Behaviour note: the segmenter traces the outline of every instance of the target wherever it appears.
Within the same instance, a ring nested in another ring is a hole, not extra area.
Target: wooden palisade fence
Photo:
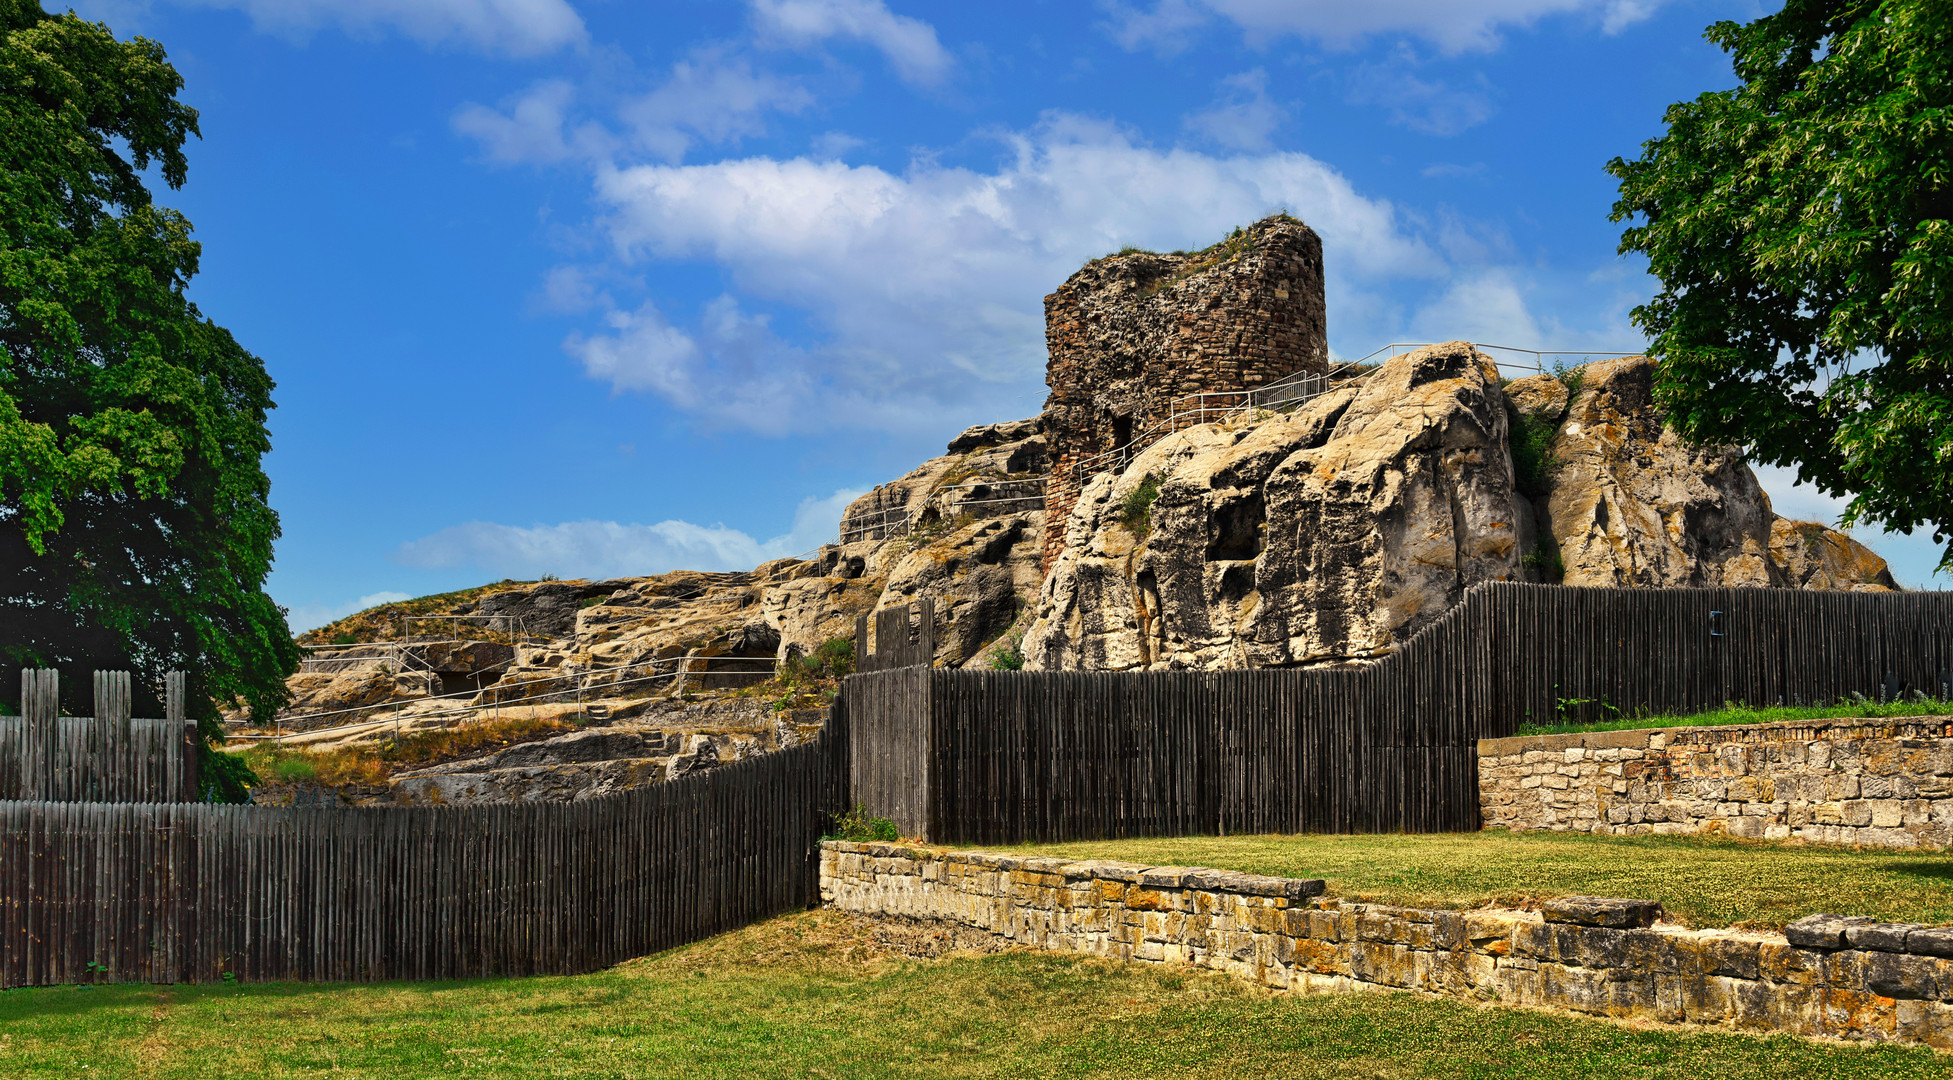
[[[1112,673],[875,670],[848,680],[844,694],[859,741],[852,756],[855,797],[911,835],[946,844],[1247,832],[1450,831],[1477,827],[1476,739],[1510,735],[1520,723],[1692,712],[1731,701],[1758,704],[1831,702],[1857,694],[1875,700],[1914,692],[1953,697],[1953,593],[1868,594],[1764,589],[1600,589],[1494,583],[1479,586],[1398,650],[1368,665],[1298,670]]]
[[[821,737],[810,743],[657,784],[584,801],[447,808],[284,808],[222,805],[0,802],[0,986],[112,981],[319,980],[428,979],[588,971],[808,905],[818,897],[816,847],[825,809],[846,793],[833,743]]]
[[[197,798],[198,739],[194,721],[184,719],[182,672],[166,676],[166,719],[133,719],[130,673],[99,671],[94,676],[95,714],[92,718],[58,716],[58,671],[26,669],[22,673],[22,716],[0,718],[0,799],[106,802],[185,802]]]

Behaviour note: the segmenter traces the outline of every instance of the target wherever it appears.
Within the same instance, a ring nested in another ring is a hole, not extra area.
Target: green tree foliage
[[[283,678],[296,668],[298,652],[281,611],[262,590],[279,530],[259,460],[269,447],[265,423],[272,386],[263,365],[184,296],[201,252],[183,215],[153,203],[143,179],[151,170],[173,189],[185,180],[184,142],[198,131],[196,113],[175,98],[183,81],[151,40],[117,41],[105,26],[45,13],[36,0],[0,0],[0,411],[0,663],[61,667],[71,700],[86,689],[92,668],[128,668],[149,705],[162,671],[188,672],[190,706],[202,720],[214,719],[215,701],[242,698],[260,712],[287,701]]]
[[[1932,522],[1946,547],[1943,569],[1953,567],[1953,201],[1953,5],[1941,0],[1787,0],[1781,11],[1747,24],[1717,22],[1705,36],[1731,54],[1740,86],[1669,107],[1666,134],[1644,144],[1642,158],[1608,165],[1621,184],[1612,219],[1638,222],[1624,232],[1621,251],[1645,253],[1662,290],[1633,314],[1661,361],[1656,396],[1682,434],[1695,441],[1742,444],[1756,461],[1793,466],[1825,493],[1851,497],[1844,521],[1874,523],[1904,531]]]

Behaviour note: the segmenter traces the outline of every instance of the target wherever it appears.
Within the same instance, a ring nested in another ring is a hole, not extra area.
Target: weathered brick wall
[[[1189,255],[1134,253],[1093,260],[1045,298],[1050,394],[1043,414],[1052,457],[1046,495],[1045,570],[1063,547],[1064,523],[1078,494],[1070,476],[1078,460],[1117,447],[1165,419],[1174,399],[1197,392],[1249,390],[1306,368],[1324,371],[1328,361],[1321,240],[1307,225],[1282,215],[1260,221],[1217,248]]]
[[[1633,835],[1649,833],[1723,833],[1744,838],[1787,839],[1893,847],[1945,846],[1953,841],[1953,723],[1936,717],[1905,720],[1842,720],[1738,726],[1655,729],[1481,740],[1478,746],[1481,818],[1484,826]]]
[[[1953,1047],[1953,931],[1824,916],[1801,920],[1785,934],[1647,926],[1658,905],[1573,897],[1547,904],[1544,914],[1509,911],[1439,911],[1344,903],[1319,896],[1324,884],[1209,870],[925,850],[904,845],[827,842],[821,853],[821,898],[840,910],[871,916],[937,921],[1030,947],[1218,969],[1278,990],[1404,989],[1468,999],[1562,1008],[1598,1016]]]

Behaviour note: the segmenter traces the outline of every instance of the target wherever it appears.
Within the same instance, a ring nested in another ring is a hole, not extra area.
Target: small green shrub
[[[1021,631],[1010,635],[1000,647],[992,653],[989,662],[990,667],[995,670],[1014,671],[1023,670],[1024,660],[1021,649],[1023,635]]]
[[[1522,565],[1538,572],[1545,583],[1556,584],[1561,582],[1565,575],[1565,567],[1561,554],[1555,545],[1545,538],[1540,538],[1533,551],[1522,557]]]
[[[310,781],[316,778],[318,774],[317,766],[311,761],[300,757],[285,757],[277,760],[273,766],[273,775],[279,782],[290,783]]]
[[[1143,539],[1150,530],[1150,511],[1160,492],[1158,477],[1148,475],[1127,496],[1121,505],[1118,519],[1120,523],[1137,537]]]
[[[822,838],[830,840],[894,842],[900,839],[899,829],[890,819],[870,816],[863,804],[857,804],[854,808],[834,818],[831,832]]]
[[[554,582],[560,580],[559,576],[554,573],[543,573],[538,580],[540,582]]]
[[[1577,395],[1584,383],[1586,376],[1585,368],[1581,366],[1568,367],[1563,361],[1557,361],[1552,368],[1552,373],[1566,388],[1570,396]]]
[[[343,632],[332,637],[330,641],[331,645],[350,645],[358,643],[358,639],[356,635],[349,632]]]
[[[1558,426],[1543,419],[1516,413],[1509,431],[1509,446],[1514,469],[1515,488],[1526,497],[1547,495],[1551,472],[1558,462],[1552,450]]]

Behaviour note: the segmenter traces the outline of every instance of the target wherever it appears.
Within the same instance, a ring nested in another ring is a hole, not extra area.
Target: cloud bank
[[[651,575],[676,570],[748,570],[767,560],[800,554],[836,539],[841,512],[862,492],[842,489],[827,497],[802,500],[789,532],[763,541],[723,525],[702,526],[675,519],[648,525],[589,520],[523,527],[476,521],[454,526],[401,546],[393,558],[412,568],[436,570],[475,568],[494,576],[533,578],[552,573],[569,579]]]
[[[259,30],[290,38],[304,38],[329,23],[356,35],[394,31],[426,45],[457,46],[516,56],[535,56],[585,42],[587,33],[581,18],[565,0],[180,0],[188,4],[240,11],[248,15]]]
[[[1604,32],[1614,33],[1651,15],[1666,0],[1366,0],[1360,3],[1297,2],[1293,0],[1158,0],[1149,8],[1114,2],[1104,4],[1111,16],[1108,28],[1115,40],[1128,49],[1149,48],[1170,52],[1185,46],[1189,32],[1220,18],[1232,23],[1251,41],[1290,34],[1337,48],[1347,48],[1368,37],[1398,35],[1422,38],[1448,53],[1497,49],[1502,28],[1525,28],[1551,16],[1582,16],[1596,21]]]

